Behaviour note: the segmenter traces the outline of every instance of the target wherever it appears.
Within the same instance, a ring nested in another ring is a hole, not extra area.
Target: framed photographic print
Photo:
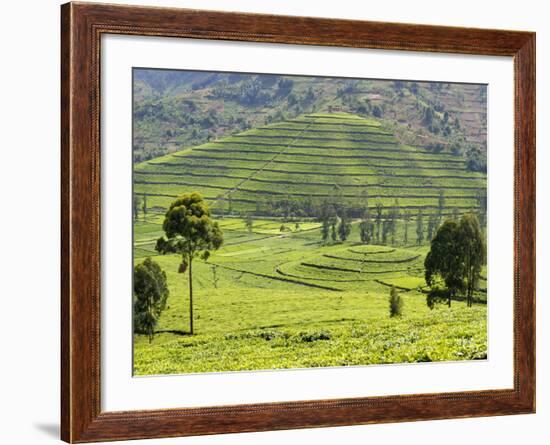
[[[449,418],[531,413],[535,410],[535,41],[534,33],[145,7],[71,3],[62,5],[62,439],[71,443]]]

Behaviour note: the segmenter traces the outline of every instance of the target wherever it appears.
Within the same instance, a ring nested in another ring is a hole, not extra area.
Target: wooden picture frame
[[[70,443],[315,427],[528,413],[535,412],[535,33],[524,32],[280,16],[69,2],[61,7],[61,148],[61,197],[62,203],[61,292],[61,438]],[[514,312],[514,389],[273,403],[197,408],[102,413],[100,401],[100,198],[100,74],[101,38],[102,34],[117,34],[311,45],[485,55],[510,56],[514,58],[515,82]]]

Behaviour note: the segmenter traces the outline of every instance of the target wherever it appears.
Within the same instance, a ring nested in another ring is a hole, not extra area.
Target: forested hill
[[[308,113],[282,122],[270,124],[137,164],[134,173],[134,193],[146,202],[147,208],[161,212],[181,193],[198,191],[202,194],[216,214],[249,214],[285,217],[319,217],[327,203],[333,203],[340,208],[345,208],[350,217],[361,217],[367,208],[371,210],[397,211],[402,215],[430,214],[438,211],[448,214],[482,210],[485,206],[486,174],[468,171],[463,156],[446,152],[436,153],[400,142],[381,120],[343,113]]]
[[[305,113],[343,111],[369,118],[375,118],[391,129],[400,142],[435,153],[451,153],[462,157],[471,171],[484,171],[486,167],[486,89],[485,85],[328,78],[186,71],[135,69],[134,74],[134,160],[139,162],[198,145],[249,129],[294,118]]]

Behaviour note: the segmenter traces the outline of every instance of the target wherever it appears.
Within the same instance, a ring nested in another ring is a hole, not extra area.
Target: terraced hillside
[[[147,160],[262,125],[280,122],[308,113],[332,111],[344,111],[366,117],[376,117],[392,127],[400,140],[415,146],[434,147],[475,161],[471,170],[482,171],[485,164],[487,118],[486,120],[487,85],[415,81],[397,81],[378,79],[358,79],[191,71],[134,69],[134,116],[133,147],[135,163]]]
[[[474,293],[474,307],[467,307],[458,295],[450,307],[439,305],[433,309],[427,306],[424,260],[429,249],[429,222],[440,221],[446,215],[476,211],[486,187],[486,175],[466,170],[464,158],[447,153],[434,153],[418,147],[401,144],[383,121],[342,113],[313,113],[255,129],[135,165],[134,190],[136,197],[145,200],[144,210],[134,206],[134,263],[151,256],[166,273],[170,295],[151,344],[146,335],[135,334],[134,372],[139,375],[311,367],[342,366],[487,358],[487,270]],[[182,256],[173,254],[160,255],[154,250],[157,239],[163,235],[162,224],[166,207],[180,194],[198,191],[206,198],[223,233],[224,244],[205,261],[197,259],[193,262],[194,316],[195,335],[188,335],[189,311],[188,274],[178,274]],[[334,222],[331,236],[321,237],[326,219],[319,218],[319,212],[327,202],[333,209],[332,220],[348,218],[349,232],[346,237],[337,236]],[[365,208],[369,208],[374,232],[389,221],[394,225],[389,237],[375,235],[367,244],[360,238]],[[388,294],[394,286],[405,301],[402,317],[389,317]],[[375,220],[381,205],[385,217]]]
[[[297,118],[247,131],[135,165],[134,193],[146,197],[148,207],[161,211],[177,196],[186,191],[200,191],[217,214],[251,213],[270,216],[288,213],[291,201],[300,203],[293,216],[301,217],[314,215],[308,209],[318,207],[324,200],[337,198],[350,209],[352,215],[359,216],[367,205],[371,210],[381,203],[385,209],[397,208],[415,213],[419,210],[425,214],[433,212],[439,206],[440,192],[444,195],[445,213],[473,211],[478,207],[486,186],[486,174],[468,171],[463,157],[446,153],[433,153],[422,148],[401,144],[390,130],[384,127],[379,120],[343,113],[315,114],[304,114]]]

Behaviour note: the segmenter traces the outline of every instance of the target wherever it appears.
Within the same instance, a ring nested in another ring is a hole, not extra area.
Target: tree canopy
[[[209,208],[201,195],[196,192],[182,195],[173,202],[166,213],[163,225],[165,236],[158,239],[155,249],[162,254],[171,253],[178,253],[182,255],[182,263],[180,267],[180,273],[188,269],[189,273],[190,317],[190,333],[193,334],[193,300],[192,277],[192,262],[195,257],[201,257],[204,261],[208,259],[212,250],[216,250],[223,244],[223,234],[218,223],[212,220]]]
[[[482,266],[486,261],[486,250],[485,241],[481,232],[477,218],[471,214],[465,214],[458,222],[454,220],[447,220],[441,225],[431,243],[431,248],[425,260],[425,275],[426,283],[436,291],[438,278],[442,279],[447,289],[448,305],[451,306],[451,299],[460,292],[465,292],[468,306],[472,305],[474,291],[480,276]],[[439,288],[436,293],[440,293]]]
[[[182,195],[171,204],[165,216],[163,227],[166,236],[158,239],[156,249],[161,253],[181,253],[185,259],[189,261],[200,254],[203,259],[208,259],[211,250],[217,250],[223,242],[223,234],[218,224],[211,219],[211,212],[200,194],[196,192]]]
[[[135,332],[147,334],[150,343],[153,338],[155,328],[158,322],[159,317],[166,306],[166,302],[169,295],[169,291],[167,286],[166,273],[161,269],[159,265],[150,258],[146,258],[141,264],[137,264],[134,268],[134,328]]]

